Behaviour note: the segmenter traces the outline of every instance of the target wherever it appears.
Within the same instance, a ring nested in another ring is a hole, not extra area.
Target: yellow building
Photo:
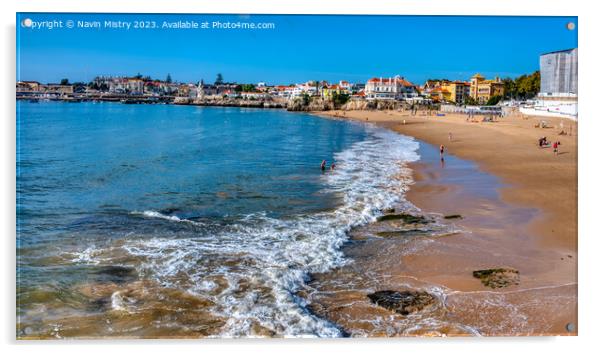
[[[463,103],[465,99],[470,93],[470,83],[461,81],[447,81],[442,83],[441,87],[442,89],[443,97],[442,97],[445,101],[457,103]]]
[[[18,81],[16,85],[16,91],[19,92],[35,92],[40,91],[40,83],[35,81]]]
[[[331,98],[336,94],[349,94],[350,96],[351,92],[350,91],[344,88],[339,85],[333,84],[335,85],[326,86],[322,88],[321,93],[322,97],[326,99],[330,99]]]
[[[491,97],[496,96],[500,96],[504,94],[504,86],[501,80],[497,77],[493,80],[487,80],[481,75],[478,73],[471,78],[470,85],[470,97],[476,100],[479,104],[483,104],[487,102]]]

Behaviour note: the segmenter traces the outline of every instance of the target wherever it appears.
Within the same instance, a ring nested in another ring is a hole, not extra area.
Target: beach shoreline
[[[398,276],[400,286],[408,277],[423,284],[437,285],[456,293],[478,296],[490,292],[508,302],[516,301],[517,308],[521,306],[520,301],[529,302],[530,308],[517,309],[525,318],[512,332],[484,331],[484,335],[577,335],[577,327],[577,135],[576,122],[550,118],[527,118],[516,116],[502,118],[495,122],[467,122],[465,116],[453,114],[443,116],[423,115],[400,111],[330,111],[315,114],[323,117],[345,119],[371,123],[417,139],[430,150],[427,158],[408,165],[413,171],[415,182],[404,197],[425,213],[450,214],[461,214],[464,218],[454,222],[467,231],[437,239],[427,246],[427,250],[402,257],[395,269],[383,269],[382,276]],[[472,271],[495,267],[517,268],[521,273],[520,285],[491,290],[472,277]],[[478,171],[465,170],[452,179],[446,174],[444,165],[440,165],[436,149],[441,143],[446,146],[446,162],[456,157],[476,163]],[[481,171],[497,178],[500,182],[482,181],[484,188],[494,188],[495,195],[484,199],[471,183],[470,176]],[[546,136],[549,141],[561,141],[560,155],[554,155],[552,148],[539,148],[536,141],[541,136]],[[544,119],[551,128],[543,129],[533,126]],[[337,322],[337,315],[325,316],[345,327],[345,320]],[[467,316],[459,320],[467,323],[478,319]],[[561,130],[570,131],[572,135],[557,135]],[[461,312],[463,304],[450,305]],[[510,299],[519,292],[522,299]],[[463,335],[452,330],[449,334]],[[493,324],[500,318],[491,318]],[[538,317],[534,322],[528,317]],[[384,261],[376,258],[373,262]]]

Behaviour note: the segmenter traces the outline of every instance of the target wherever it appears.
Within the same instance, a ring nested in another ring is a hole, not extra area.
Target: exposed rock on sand
[[[379,217],[378,220],[379,221],[402,220],[404,223],[411,224],[426,224],[430,222],[431,221],[427,220],[424,216],[415,216],[410,214],[402,213],[400,214],[387,214]]]
[[[377,232],[376,235],[382,237],[387,238],[391,238],[405,236],[415,236],[428,235],[430,231],[426,230],[414,229],[409,229],[407,230],[385,231]]]
[[[444,219],[462,219],[463,217],[461,215],[457,214],[451,214],[453,215],[448,215],[444,216]]]
[[[368,297],[372,303],[393,311],[402,315],[407,315],[421,310],[428,306],[432,305],[436,302],[436,298],[427,292],[399,291],[386,290],[384,291],[378,291],[368,295]]]
[[[519,271],[514,269],[506,268],[493,268],[489,269],[473,271],[473,276],[479,279],[486,286],[493,288],[501,288],[506,287],[510,285],[518,285],[520,281]]]

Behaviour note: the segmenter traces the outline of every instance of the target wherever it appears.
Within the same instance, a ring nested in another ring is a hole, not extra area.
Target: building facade
[[[521,107],[520,110],[523,114],[550,117],[562,117],[577,120],[578,114],[578,48],[556,51],[540,55],[540,73],[541,77],[540,86],[540,92],[534,105],[529,107]]]
[[[464,103],[465,99],[470,95],[470,83],[461,81],[447,81],[440,84],[443,91],[443,99],[446,101],[456,103]]]
[[[480,104],[485,104],[491,97],[498,96],[502,96],[504,93],[504,86],[501,80],[497,77],[493,80],[488,80],[484,77],[478,73],[471,77],[470,86],[470,96]]]
[[[417,94],[416,86],[398,75],[392,78],[373,78],[367,81],[365,88],[366,99],[375,100],[373,99],[386,100],[401,100],[405,98],[410,98],[416,96]]]
[[[540,94],[544,96],[573,95],[577,96],[578,90],[578,48],[573,49],[558,51],[548,53],[540,55],[540,65],[541,83]]]
[[[17,93],[30,92],[39,92],[41,87],[40,83],[36,81],[18,81],[16,85],[16,91]]]

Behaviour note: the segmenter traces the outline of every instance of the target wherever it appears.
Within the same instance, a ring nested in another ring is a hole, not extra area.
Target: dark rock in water
[[[473,271],[473,276],[481,281],[483,285],[493,288],[501,288],[506,287],[510,285],[518,285],[520,281],[519,271],[514,269],[506,268],[493,268],[489,269]]]
[[[395,208],[387,208],[389,209],[385,209],[384,212],[384,213],[389,214],[395,213]]]
[[[131,267],[120,266],[116,265],[111,265],[107,266],[104,266],[96,270],[95,274],[99,276],[98,281],[101,282],[107,282],[122,283],[130,281],[137,279],[137,273],[135,269]]]
[[[162,210],[161,209],[161,213],[167,214],[170,215],[174,213],[182,211],[178,208],[174,207],[169,207],[171,208],[166,208]]]
[[[409,214],[402,213],[400,214],[387,214],[382,216],[378,218],[378,221],[401,220],[405,223],[410,224],[426,224],[430,222],[431,221],[427,220],[424,216],[416,216]]]
[[[105,298],[101,298],[90,301],[88,305],[89,310],[94,311],[103,311],[110,307],[111,305],[111,300],[110,296]]]
[[[376,235],[381,237],[388,238],[407,236],[416,236],[425,235],[429,233],[428,231],[424,230],[400,230],[396,231],[389,231],[377,232]]]
[[[444,216],[444,219],[460,219],[464,218],[460,215],[458,214],[454,214],[452,215],[448,215]]]
[[[368,297],[372,303],[393,311],[402,315],[407,315],[421,310],[428,306],[434,304],[436,300],[435,297],[427,292],[399,291],[386,290],[384,291],[378,291],[368,295]]]

